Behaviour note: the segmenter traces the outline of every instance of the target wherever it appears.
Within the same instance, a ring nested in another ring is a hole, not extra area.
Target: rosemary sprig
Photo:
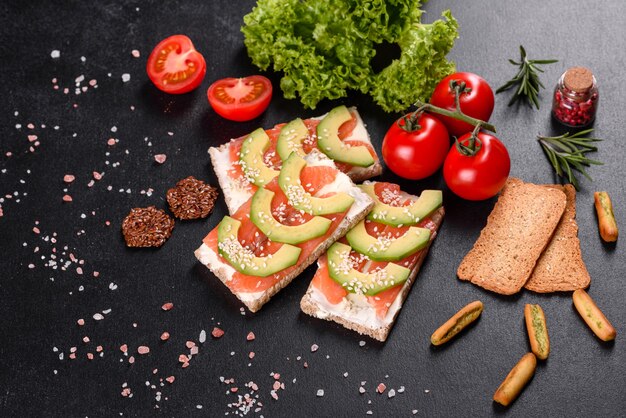
[[[539,79],[539,72],[545,72],[538,65],[552,64],[559,61],[554,59],[542,60],[531,60],[527,59],[527,55],[524,47],[520,45],[520,51],[521,57],[519,62],[509,59],[510,63],[519,67],[518,73],[512,79],[496,90],[496,94],[503,92],[512,88],[518,86],[516,91],[508,104],[509,107],[519,99],[525,99],[526,103],[532,108],[533,104],[539,109],[538,93],[540,88],[546,88]]]
[[[567,180],[578,190],[579,186],[573,170],[580,171],[588,180],[593,181],[584,168],[593,165],[602,165],[603,163],[586,157],[585,153],[597,151],[597,147],[590,144],[603,140],[596,138],[585,136],[593,131],[593,129],[588,129],[576,133],[570,136],[569,132],[561,136],[549,137],[538,135],[537,138],[555,170],[557,175],[564,178],[567,176]]]

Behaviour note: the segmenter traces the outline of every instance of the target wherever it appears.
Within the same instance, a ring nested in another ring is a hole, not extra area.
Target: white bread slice
[[[232,167],[230,159],[230,149],[232,142],[237,139],[232,139],[219,147],[210,147],[208,151],[212,165],[225,198],[226,205],[230,214],[234,213],[237,209],[251,197],[253,193],[248,189],[249,181],[243,176],[236,180],[229,177],[228,172]],[[367,179],[380,175],[382,172],[382,165],[377,157],[376,162],[372,165],[368,167],[352,167],[346,174],[356,183],[361,182]],[[359,140],[371,145],[371,141],[365,125],[356,108],[354,107],[348,109],[356,115],[357,124],[350,136],[344,139],[345,141],[352,140]],[[312,118],[318,120],[323,119],[325,115]]]
[[[329,238],[323,242],[289,274],[283,278],[272,287],[264,291],[258,292],[233,292],[233,294],[243,302],[251,312],[256,312],[277,293],[286,286],[328,249],[330,245],[343,236],[354,226],[365,217],[374,204],[371,198],[357,187],[345,173],[338,172],[335,181],[318,191],[315,195],[322,195],[332,191],[339,192],[345,192],[354,197],[355,201],[342,221]],[[235,273],[235,269],[228,264],[206,244],[202,244],[195,252],[196,258],[207,267],[227,286]],[[334,163],[323,154],[315,150],[304,158],[309,166],[325,165],[334,167]]]
[[[517,293],[528,280],[539,258],[550,241],[566,205],[566,195],[560,190],[524,182],[518,179],[509,178],[488,218],[487,223],[473,247],[464,258],[457,270],[457,274],[460,280],[467,280],[490,291],[506,295]]]
[[[416,264],[412,270],[408,279],[404,284],[401,291],[394,300],[384,318],[378,318],[374,307],[364,301],[365,296],[350,295],[337,304],[331,304],[326,298],[324,294],[311,283],[300,304],[302,312],[317,318],[339,323],[344,327],[382,342],[386,340],[403,304],[428,253],[429,248],[436,236],[443,219],[445,212],[443,206],[434,213],[429,217],[434,225],[434,231],[431,235],[429,246],[422,250]]]
[[[564,191],[567,197],[567,204],[563,215],[550,242],[538,261],[529,279],[524,287],[529,290],[540,293],[545,293],[563,291],[570,291],[587,288],[590,284],[591,279],[586,267],[582,258],[580,243],[578,236],[578,226],[576,220],[576,192],[574,186],[569,185],[547,185],[543,187],[554,188]]]

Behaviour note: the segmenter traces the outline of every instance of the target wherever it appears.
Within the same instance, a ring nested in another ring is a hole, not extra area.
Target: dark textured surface
[[[166,207],[165,192],[179,180],[190,175],[217,184],[205,150],[258,127],[322,113],[338,103],[323,102],[316,111],[302,109],[298,102],[284,100],[278,90],[268,111],[256,121],[235,124],[217,117],[207,104],[204,92],[213,79],[256,73],[246,55],[238,28],[254,2],[220,1],[185,2],[28,2],[16,1],[0,3],[1,106],[0,159],[0,196],[18,194],[3,200],[0,221],[0,416],[110,417],[115,416],[224,416],[237,394],[227,394],[228,388],[256,381],[262,416],[364,416],[369,409],[377,416],[443,416],[620,416],[626,408],[626,351],[621,333],[626,329],[626,273],[623,244],[605,245],[599,239],[593,207],[593,189],[610,191],[620,226],[626,227],[624,125],[625,96],[621,85],[626,56],[626,11],[620,0],[592,4],[580,1],[433,1],[425,6],[428,22],[449,6],[460,23],[460,38],[451,54],[459,69],[481,74],[496,88],[514,74],[506,59],[517,58],[518,44],[523,43],[531,57],[561,59],[541,76],[549,90],[566,67],[580,64],[592,68],[600,83],[601,98],[596,135],[606,139],[595,156],[607,164],[590,170],[595,182],[584,181],[577,200],[582,252],[592,278],[590,293],[619,332],[615,343],[604,344],[595,338],[575,312],[569,294],[544,296],[526,292],[503,298],[456,279],[455,270],[483,227],[494,200],[473,204],[454,197],[446,190],[439,173],[424,182],[401,183],[411,193],[427,187],[443,187],[447,215],[441,232],[386,344],[374,343],[338,326],[300,314],[298,304],[315,270],[309,269],[256,314],[240,315],[240,303],[192,256],[195,248],[226,211],[222,199],[209,220],[178,222],[170,240],[159,250],[126,249],[119,225],[132,206]],[[508,94],[497,97],[493,120],[512,157],[512,175],[537,183],[554,182],[551,167],[534,139],[536,133],[560,133],[549,117],[550,94],[543,91],[540,111],[506,106]],[[180,98],[159,93],[148,81],[143,68],[152,46],[172,33],[187,33],[207,59],[208,73],[201,89]],[[547,318],[553,352],[518,400],[506,410],[492,403],[491,396],[510,369],[529,348],[522,318],[524,303],[541,303]],[[482,319],[449,344],[436,350],[428,344],[430,333],[460,307],[477,298],[485,303]],[[358,106],[377,145],[394,118],[377,110],[367,98],[356,95],[339,102]],[[188,351],[184,344],[217,324],[227,332],[219,341],[208,338],[187,369],[181,369],[177,356]],[[78,275],[75,262],[65,271],[45,267],[54,246],[86,261]],[[97,79],[98,88],[74,95],[74,78]],[[279,372],[285,385],[277,401],[271,398],[272,372]],[[407,388],[391,399],[374,391],[380,381],[393,389]],[[104,179],[87,188],[93,171],[105,172]],[[136,360],[132,366],[118,348],[124,343]],[[91,361],[85,356],[102,344],[104,355]],[[31,154],[27,136],[34,133],[40,143]],[[132,389],[133,398],[121,397],[124,382]],[[177,381],[160,387],[159,379],[172,375]],[[152,157],[161,152],[169,157],[161,166]],[[93,314],[111,308],[102,321],[94,321]],[[53,77],[71,93],[53,90]],[[77,176],[73,184],[62,183],[67,172]],[[176,306],[167,313],[159,307],[168,300]],[[219,376],[237,379],[234,385],[221,384]],[[150,354],[137,355],[139,345],[150,346]],[[158,340],[164,329],[172,335],[167,343]],[[106,146],[109,137],[119,138],[117,146]],[[249,330],[257,335],[252,343],[244,339]],[[63,204],[64,188],[74,200]],[[49,56],[54,49],[62,51],[59,60]],[[56,232],[56,244],[42,240]],[[68,359],[71,347],[77,347],[75,360]],[[128,84],[121,81],[123,72],[132,75]],[[141,50],[141,58],[130,56],[133,49]],[[397,181],[388,171],[382,179]],[[152,197],[140,192],[153,187]],[[358,394],[361,381],[368,392]],[[279,76],[270,74],[277,88]]]

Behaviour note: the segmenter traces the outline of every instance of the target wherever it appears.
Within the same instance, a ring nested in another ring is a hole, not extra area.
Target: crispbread
[[[210,147],[208,151],[212,165],[223,193],[228,210],[230,214],[234,213],[238,208],[252,196],[253,192],[249,189],[249,184],[246,178],[232,179],[228,174],[232,167],[232,163],[230,160],[231,149],[232,143],[237,139],[232,139],[231,141],[218,147]],[[375,163],[368,167],[362,167],[354,166],[346,173],[354,183],[358,183],[379,175],[382,173],[382,164],[377,156]],[[356,117],[357,125],[352,135],[358,135],[358,138],[349,137],[344,140],[350,140],[357,139],[366,143],[371,146],[371,140],[367,131],[364,123],[355,107],[348,108]],[[322,115],[311,119],[321,119],[326,115]]]
[[[431,239],[429,244],[419,255],[416,265],[411,271],[410,275],[394,302],[398,301],[397,309],[392,310],[388,313],[389,317],[385,319],[389,322],[384,326],[371,326],[348,318],[326,307],[316,299],[313,293],[316,291],[311,283],[306,293],[303,297],[300,304],[302,311],[307,314],[320,319],[336,322],[348,329],[353,330],[363,335],[367,335],[374,339],[384,342],[394,324],[401,307],[408,294],[423,263],[428,253],[429,248],[436,236],[436,232],[431,235]],[[436,226],[436,231],[441,226],[445,212],[442,206],[430,218]]]
[[[261,292],[245,293],[231,292],[242,301],[251,312],[256,312],[277,293],[288,284],[326,251],[330,245],[342,237],[353,227],[365,217],[374,204],[370,197],[353,184],[349,178],[342,172],[338,172],[337,176],[355,199],[354,203],[333,233],[323,242],[305,259],[296,266],[292,271],[273,286]],[[203,242],[195,252],[196,258],[207,267],[227,286],[235,271],[232,267],[219,262],[216,253]],[[315,150],[305,157],[307,163],[315,165],[330,165],[334,167],[334,163],[323,154]]]
[[[549,242],[564,211],[566,204],[566,194],[560,190],[527,183],[515,178],[510,178],[505,185],[479,237],[470,251],[465,257],[458,268],[457,273],[459,279],[469,281],[488,290],[507,295],[516,293],[524,286],[531,274],[537,261]]]
[[[578,236],[578,226],[575,219],[576,215],[576,192],[573,186],[569,184],[564,186],[560,185],[548,185],[544,187],[555,188],[564,191],[567,197],[567,204],[563,215],[556,229],[552,239],[539,259],[531,276],[524,287],[529,290],[540,293],[545,293],[561,291],[570,291],[588,287],[591,279],[582,257],[580,243]]]

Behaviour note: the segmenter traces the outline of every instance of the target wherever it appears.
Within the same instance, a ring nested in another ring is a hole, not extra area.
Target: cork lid
[[[592,72],[588,69],[584,67],[572,67],[566,71],[564,78],[565,87],[577,93],[583,93],[591,88],[593,84],[593,76]]]

